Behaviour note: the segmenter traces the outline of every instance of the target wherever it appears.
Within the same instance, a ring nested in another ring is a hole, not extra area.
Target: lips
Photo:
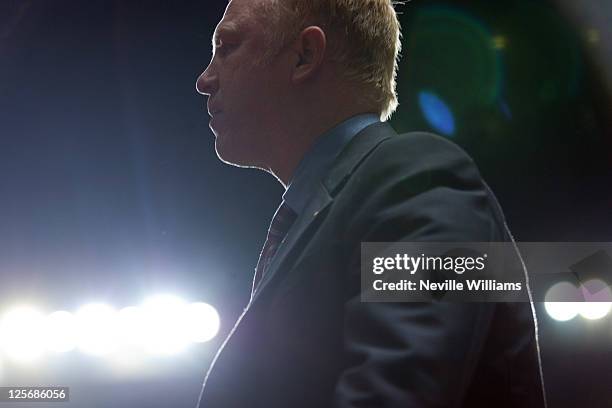
[[[223,111],[219,108],[211,107],[209,109],[208,115],[209,114],[210,121],[209,125],[212,127],[219,124],[217,123],[222,119],[223,115]]]
[[[221,113],[221,111],[220,107],[216,106],[213,104],[208,104],[207,108],[209,116],[212,116],[216,114]]]

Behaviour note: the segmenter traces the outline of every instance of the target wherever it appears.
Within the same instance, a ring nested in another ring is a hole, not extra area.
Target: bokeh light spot
[[[442,99],[432,92],[426,91],[419,92],[419,105],[424,116],[431,126],[438,132],[447,136],[452,136],[455,131],[455,122],[454,117],[449,107],[444,102]]]

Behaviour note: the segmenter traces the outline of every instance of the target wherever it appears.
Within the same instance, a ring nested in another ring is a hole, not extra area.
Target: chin
[[[229,141],[227,136],[219,134],[215,140],[215,148],[218,158],[223,162],[230,165],[242,167],[256,167],[255,161],[253,160],[252,153],[249,156],[249,152],[245,150],[243,146],[237,146],[233,143]]]

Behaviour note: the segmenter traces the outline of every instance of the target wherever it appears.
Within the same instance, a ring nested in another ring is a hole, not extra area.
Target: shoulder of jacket
[[[437,135],[425,132],[408,132],[410,133],[397,134],[382,141],[368,156],[357,171],[367,171],[384,172],[405,169],[437,170],[445,169],[450,170],[467,169],[476,170],[474,174],[478,174],[477,167],[472,159],[464,150],[448,139]]]
[[[384,153],[405,154],[417,154],[442,153],[459,156],[472,161],[471,157],[459,146],[447,138],[432,133],[417,131],[394,135],[386,139],[378,146],[377,150]]]

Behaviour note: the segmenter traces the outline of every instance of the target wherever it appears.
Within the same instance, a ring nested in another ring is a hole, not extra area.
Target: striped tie
[[[282,242],[291,226],[297,217],[297,214],[283,201],[277,210],[270,225],[265,243],[259,258],[253,283],[253,293],[265,275],[270,264],[278,248]]]

